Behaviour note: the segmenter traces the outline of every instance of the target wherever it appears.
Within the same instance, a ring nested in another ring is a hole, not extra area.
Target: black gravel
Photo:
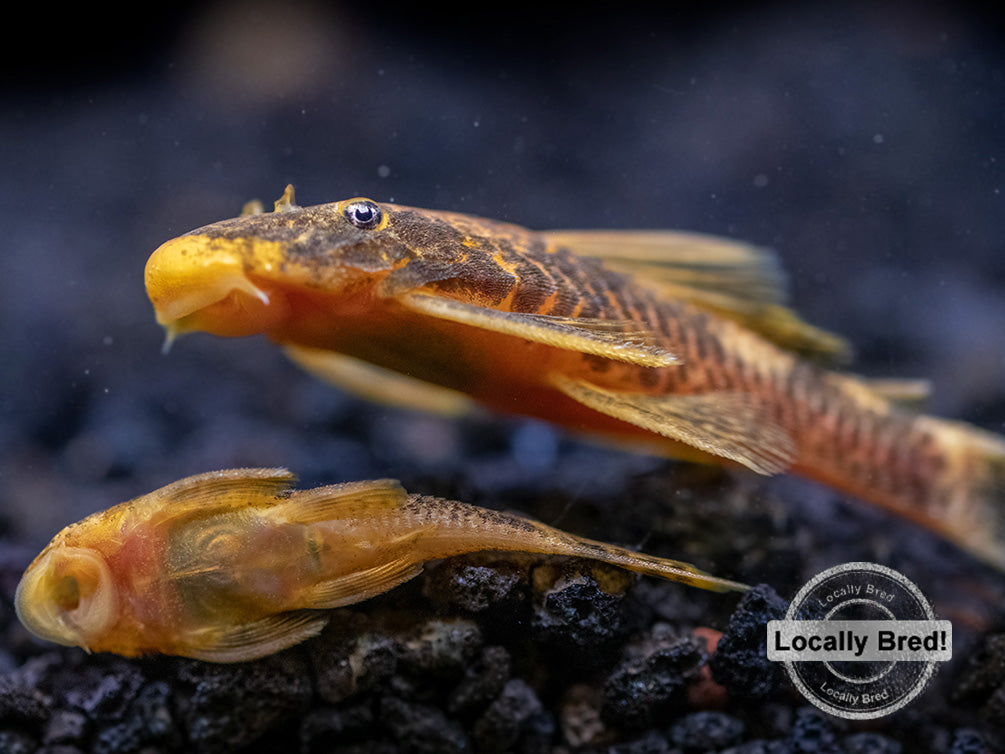
[[[675,227],[729,235],[776,248],[791,273],[795,302],[811,321],[848,335],[858,350],[854,370],[874,376],[924,376],[934,381],[930,411],[1005,431],[1005,256],[1002,244],[1005,87],[999,30],[989,19],[944,3],[881,9],[871,4],[729,7],[655,16],[630,6],[561,17],[537,8],[467,15],[381,6],[252,3],[179,6],[157,18],[94,26],[91,12],[21,9],[30,58],[7,44],[0,79],[0,214],[5,240],[0,269],[0,752],[516,752],[951,753],[1005,751],[1005,580],[929,533],[809,482],[788,477],[762,479],[596,447],[539,423],[483,414],[452,420],[367,405],[310,380],[261,339],[184,338],[166,356],[142,286],[142,264],[159,242],[235,213],[247,198],[275,199],[290,181],[303,205],[355,196],[476,213],[539,227]],[[23,568],[56,531],[73,520],[192,473],[247,465],[290,467],[308,485],[392,476],[412,491],[524,512],[577,533],[695,562],[718,574],[761,585],[745,597],[714,595],[580,561],[488,553],[441,561],[392,593],[334,613],[319,638],[260,661],[225,667],[165,656],[130,660],[51,646],[28,635],[13,617],[12,595]],[[954,651],[921,697],[895,715],[868,722],[840,721],[809,705],[764,654],[764,627],[808,579],[829,565],[859,560],[882,562],[910,577],[954,627]]]

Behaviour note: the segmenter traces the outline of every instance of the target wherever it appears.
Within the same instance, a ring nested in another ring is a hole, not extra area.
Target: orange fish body
[[[131,656],[155,653],[179,655],[219,662],[243,661],[275,652],[318,633],[327,621],[323,611],[368,599],[414,577],[428,560],[481,550],[508,550],[582,557],[611,563],[633,571],[717,591],[745,590],[746,586],[707,574],[690,565],[580,538],[517,516],[437,498],[409,495],[394,481],[358,482],[290,492],[293,475],[284,469],[238,469],[195,475],[85,519],[61,531],[27,569],[16,592],[15,605],[22,623],[39,636],[63,644]]]
[[[840,355],[844,342],[805,323],[781,305],[780,274],[771,255],[742,244],[694,235],[652,232],[537,232],[491,220],[356,199],[305,208],[295,206],[290,188],[271,213],[247,215],[201,228],[164,244],[147,261],[146,284],[159,321],[173,336],[196,329],[228,337],[264,333],[317,375],[388,400],[408,387],[425,386],[429,404],[457,408],[466,396],[497,411],[534,416],[577,431],[630,441],[667,455],[706,461],[734,462],[763,474],[790,471],[824,482],[927,525],[985,559],[1005,567],[1000,506],[1005,477],[1005,439],[974,428],[917,414],[890,399],[916,396],[908,383],[870,381],[824,369],[819,363]],[[354,377],[349,365],[360,361],[381,369]]]

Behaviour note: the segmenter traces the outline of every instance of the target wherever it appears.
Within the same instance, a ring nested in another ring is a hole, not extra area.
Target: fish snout
[[[158,322],[167,330],[169,342],[178,335],[193,331],[204,331],[223,336],[241,336],[264,332],[286,314],[282,296],[268,292],[250,279],[249,274],[261,266],[267,272],[276,264],[282,252],[271,243],[250,239],[226,239],[203,235],[188,235],[171,240],[161,245],[148,259],[145,269],[145,285]]]

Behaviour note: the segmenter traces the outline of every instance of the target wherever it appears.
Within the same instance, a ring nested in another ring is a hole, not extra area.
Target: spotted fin
[[[326,350],[292,345],[284,347],[285,354],[299,366],[315,377],[363,399],[377,403],[428,412],[450,417],[458,417],[468,414],[473,408],[474,402],[464,394],[420,380],[341,354]]]
[[[601,259],[608,268],[630,275],[638,282],[668,297],[683,300],[737,322],[779,345],[805,357],[827,362],[845,362],[850,359],[851,347],[844,338],[811,325],[786,306],[786,276],[773,252],[752,245],[723,238],[693,233],[654,231],[549,231],[544,234],[553,245],[566,247],[576,253]]]
[[[194,633],[184,651],[185,656],[216,663],[227,663],[247,661],[269,655],[313,637],[322,631],[328,618],[309,611],[299,611],[271,616],[251,623],[234,626],[206,628]]]
[[[426,293],[412,292],[398,295],[398,300],[405,306],[421,314],[493,331],[558,348],[586,353],[647,367],[662,367],[678,363],[678,357],[652,342],[651,334],[634,324],[600,319],[563,317],[500,311]]]
[[[785,471],[792,463],[795,453],[795,444],[789,433],[770,418],[762,405],[754,397],[741,393],[721,393],[702,395],[651,395],[611,391],[586,382],[555,375],[552,380],[562,392],[592,409],[686,444],[709,454],[733,460],[761,474],[773,474]]]

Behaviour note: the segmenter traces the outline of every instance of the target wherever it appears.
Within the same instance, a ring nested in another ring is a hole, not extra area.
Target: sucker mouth
[[[229,273],[196,288],[192,288],[176,298],[165,301],[158,301],[154,303],[157,322],[164,327],[169,327],[200,311],[230,299],[235,298],[235,294],[243,294],[257,300],[264,306],[269,306],[271,302],[270,296],[260,288],[252,283],[243,273]]]
[[[245,278],[238,284],[231,286],[219,296],[210,295],[210,290],[199,291],[201,295],[189,297],[171,306],[163,318],[158,312],[158,321],[167,333],[162,351],[167,352],[176,338],[189,332],[200,331],[224,337],[239,337],[263,333],[282,319],[289,312],[285,297],[281,295],[271,295]],[[187,312],[176,318],[170,317],[176,312]],[[220,288],[227,287],[221,283]]]
[[[145,284],[157,321],[167,332],[164,351],[179,335],[196,330],[204,330],[218,335],[235,336],[258,333],[282,313],[275,296],[251,279],[248,263],[262,261],[259,257],[278,254],[269,245],[225,240],[199,234],[179,237],[163,244],[150,256],[145,269]]]

